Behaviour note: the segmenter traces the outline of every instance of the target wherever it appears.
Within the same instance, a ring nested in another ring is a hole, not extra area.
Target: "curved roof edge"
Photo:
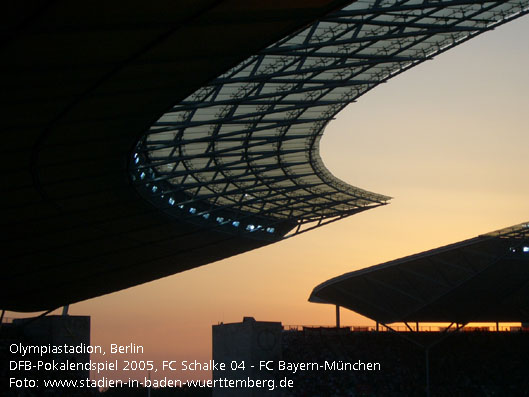
[[[3,225],[8,232],[1,243],[5,266],[0,297],[0,308],[24,311],[43,310],[109,293],[200,266],[265,245],[273,240],[257,241],[247,236],[233,236],[222,231],[180,221],[145,201],[131,184],[128,166],[130,155],[138,139],[161,114],[201,86],[262,48],[314,21],[318,17],[349,4],[351,0],[297,0],[287,1],[193,0],[146,2],[137,0],[108,2],[78,1],[8,2],[3,6],[4,27],[1,70],[3,105],[3,152],[0,160],[7,177],[2,195]]]
[[[349,185],[333,176],[325,167],[319,155],[319,140],[328,122],[347,105],[378,85],[423,62],[472,38],[529,12],[529,1],[478,1],[444,0],[432,2],[417,2],[410,0],[381,3],[375,0],[357,1],[270,45],[211,81],[177,104],[160,118],[139,142],[135,150],[131,169],[135,186],[146,195],[163,196],[174,193],[182,193],[182,205],[199,203],[214,208],[218,205],[243,214],[253,214],[269,218],[303,222],[342,217],[360,209],[366,209],[385,204],[390,198]],[[143,172],[148,176],[142,180],[135,177]],[[155,192],[148,192],[153,183],[157,183]]]
[[[314,288],[309,298],[309,302],[336,304],[350,309],[378,321],[387,323],[405,321],[449,322],[504,321],[523,321],[529,319],[529,221],[459,242],[355,271],[327,280]]]

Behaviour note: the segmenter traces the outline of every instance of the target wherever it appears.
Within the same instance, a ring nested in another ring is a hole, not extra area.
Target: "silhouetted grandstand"
[[[529,13],[529,0],[356,1],[346,0],[235,1],[75,1],[40,1],[6,2],[3,12],[2,78],[4,146],[1,159],[6,181],[2,196],[3,224],[8,233],[1,243],[5,263],[3,287],[0,291],[0,308],[19,311],[47,310],[147,282],[261,247],[364,211],[387,204],[391,198],[346,184],[328,172],[319,154],[319,143],[326,125],[346,106],[395,76],[489,30]]]
[[[446,396],[524,396],[529,392],[529,380],[526,376],[529,369],[529,328],[509,325],[489,326],[478,325],[467,328],[461,325],[454,327],[428,325],[417,330],[407,326],[377,327],[372,326],[352,327],[313,327],[285,326],[282,332],[271,338],[279,323],[261,322],[247,316],[242,323],[215,325],[213,333],[213,359],[219,362],[246,362],[247,369],[237,373],[214,370],[213,379],[275,379],[275,389],[271,391],[263,388],[241,386],[234,389],[214,388],[212,396],[259,396],[263,395],[286,396]],[[292,387],[279,387],[280,381],[286,379],[292,380]],[[262,367],[261,363],[268,363],[273,369]]]
[[[298,363],[317,362],[380,363],[380,370],[298,372],[292,375],[296,387],[291,390],[282,390],[285,396],[424,396],[426,387],[425,351],[420,345],[433,344],[443,335],[437,332],[351,332],[347,329],[340,329],[310,328],[299,331],[283,331],[283,360]],[[526,356],[529,351],[529,332],[491,332],[479,331],[463,332],[451,331],[450,336],[430,348],[430,396],[469,396],[526,395],[529,391],[529,361]],[[416,339],[417,345],[407,338]],[[285,375],[278,372],[278,378]]]
[[[184,2],[82,2],[48,1],[8,2],[4,10],[2,65],[4,149],[1,159],[6,181],[2,199],[4,229],[8,231],[1,244],[5,265],[0,301],[3,316],[6,310],[28,311],[47,310],[137,285],[270,244],[389,202],[390,197],[350,186],[330,174],[319,155],[319,141],[328,122],[350,103],[391,78],[478,35],[529,13],[529,0],[483,1],[479,0],[403,1],[302,0],[282,1],[197,0]],[[287,395],[413,395],[428,390],[442,394],[517,394],[526,387],[526,333],[456,333],[440,341],[437,334],[416,333],[417,344],[398,333],[332,331],[309,329],[255,335],[262,351],[276,351],[293,362],[378,360],[385,365],[378,371],[347,372],[335,370],[293,374],[297,385]],[[314,289],[311,301],[343,306],[367,315],[385,326],[394,322],[445,321],[465,324],[471,321],[529,321],[528,223],[331,280]],[[27,334],[12,324],[4,327],[6,344],[13,338],[29,343],[39,336]],[[62,391],[12,389],[14,395],[58,394]],[[51,338],[55,332],[41,325],[42,338]]]
[[[213,327],[213,359],[247,360],[256,365],[259,360],[274,362],[276,381],[288,376],[296,386],[276,391],[287,396],[409,396],[525,395],[529,394],[528,370],[529,338],[529,221],[520,224],[478,236],[474,238],[336,277],[315,287],[309,301],[336,305],[336,328],[308,327],[289,327],[278,333],[279,323],[257,322],[248,316],[241,324],[220,324]],[[374,319],[376,326],[346,328],[340,327],[340,305]],[[238,376],[266,377],[267,373],[253,370]],[[476,324],[466,329],[467,323],[496,322],[495,328]],[[516,322],[523,326],[500,326],[500,322]],[[214,396],[230,395],[224,390],[214,389]],[[260,391],[246,390],[247,395],[258,396]],[[424,322],[439,324],[425,326]]]
[[[286,336],[299,342],[289,344],[283,352],[299,352],[298,343],[306,341],[304,354],[319,356],[325,351],[340,360],[356,360],[385,361],[383,375],[371,372],[342,377],[338,374],[329,381],[354,390],[358,393],[408,395],[425,393],[429,395],[523,395],[529,392],[528,383],[523,374],[528,371],[529,334],[525,325],[529,317],[529,221],[519,224],[446,246],[345,274],[322,283],[313,290],[309,301],[336,304],[337,322],[339,327],[339,307],[343,306],[368,317],[392,332],[386,333],[359,332],[348,334],[324,335],[305,331]],[[489,332],[487,327],[477,326],[466,332],[464,326],[471,322],[496,322],[496,330],[501,322],[522,322],[523,327],[513,327],[511,332]],[[420,322],[450,323],[440,332],[420,332]],[[400,333],[392,325],[397,322],[404,323],[410,332]]]
[[[315,287],[309,300],[316,303],[329,303],[347,308],[383,324],[398,322],[445,322],[454,323],[485,322],[523,322],[529,320],[529,221],[491,232],[466,240],[342,275],[329,280]]]

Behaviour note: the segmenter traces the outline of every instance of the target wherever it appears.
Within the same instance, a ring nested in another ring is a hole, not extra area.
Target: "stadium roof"
[[[5,8],[2,77],[4,143],[1,160],[7,182],[2,199],[4,229],[9,231],[1,243],[5,258],[4,287],[0,292],[1,308],[29,311],[50,308],[125,288],[241,253],[386,203],[388,197],[347,185],[328,174],[318,154],[318,143],[326,123],[341,109],[378,84],[470,38],[527,13],[529,1],[360,1],[318,0],[278,1],[197,0],[174,2],[12,2]]]
[[[387,203],[390,197],[369,192],[342,182],[328,173],[319,155],[319,140],[327,123],[342,109],[368,91],[398,74],[487,30],[527,12],[529,2],[415,1],[368,1],[357,1],[274,43],[208,83],[180,102],[158,119],[137,145],[132,162],[133,177],[140,193],[156,205],[167,207],[179,216],[191,210],[195,217],[208,216],[213,225],[227,218],[209,215],[228,209],[234,212],[232,217],[238,226],[253,231],[254,223],[245,219],[255,214],[264,218],[261,222],[263,230],[275,230],[274,224],[289,221],[300,227],[313,222],[319,227],[332,219],[340,218]]]
[[[68,303],[114,291],[227,257],[267,243],[240,238],[237,244],[224,233],[209,234],[199,227],[188,225],[154,207],[139,196],[131,184],[128,164],[134,144],[163,112],[207,82],[266,46],[313,21],[317,17],[350,3],[342,0],[254,1],[225,0],[137,1],[44,1],[7,2],[2,8],[3,21],[1,79],[3,144],[0,159],[6,182],[2,188],[3,228],[2,248],[4,265],[0,295],[0,308],[25,311],[49,309]]]
[[[314,288],[309,301],[317,303],[329,303],[342,306],[382,323],[405,322],[490,322],[494,321],[513,322],[527,321],[529,317],[529,221],[521,224],[486,234],[464,241],[342,275],[327,281]]]

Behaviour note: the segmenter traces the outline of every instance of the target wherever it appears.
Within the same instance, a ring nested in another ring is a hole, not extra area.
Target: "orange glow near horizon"
[[[529,167],[529,127],[527,121],[529,98],[529,20],[527,16],[472,40],[381,85],[344,110],[328,127],[321,141],[321,157],[332,173],[350,184],[395,197],[389,205],[361,213],[294,238],[150,283],[72,305],[69,313],[92,316],[92,344],[133,343],[145,346],[144,359],[207,360],[211,359],[211,326],[218,323],[240,322],[244,316],[296,325],[333,325],[335,321],[334,307],[309,303],[307,299],[315,286],[330,278],[355,270],[452,243],[491,231],[529,220],[529,185],[527,178]],[[370,320],[342,308],[342,325],[374,324]]]

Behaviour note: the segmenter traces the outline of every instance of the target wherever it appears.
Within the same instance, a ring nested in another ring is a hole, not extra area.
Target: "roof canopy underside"
[[[319,187],[300,185],[305,176],[288,174],[295,164],[287,161],[286,141],[299,141],[291,126],[280,141],[276,164],[256,167],[256,146],[268,147],[276,135],[254,141],[258,128],[245,130],[255,146],[238,152],[232,147],[221,147],[207,135],[206,157],[212,155],[220,173],[202,182],[201,175],[217,168],[193,169],[197,157],[192,150],[201,138],[176,125],[167,125],[168,138],[176,140],[185,135],[175,148],[177,156],[156,155],[158,144],[138,148],[142,160],[136,165],[132,148],[152,138],[140,139],[152,125],[152,133],[165,126],[153,125],[170,108],[169,114],[189,111],[193,122],[201,122],[199,109],[224,105],[212,94],[203,101],[193,101],[200,88],[213,89],[247,60],[261,73],[258,63],[286,56],[265,52],[288,49],[277,40],[312,24],[315,19],[350,4],[351,0],[234,0],[126,1],[80,0],[76,2],[41,0],[5,3],[0,81],[3,95],[3,150],[0,159],[6,180],[2,197],[4,239],[0,242],[6,265],[3,273],[4,283],[0,293],[0,308],[28,311],[46,309],[105,294],[225,258],[280,239],[282,233],[309,215],[318,224],[333,212],[344,216],[372,206],[355,207],[354,203],[379,205],[366,194],[343,202]],[[207,222],[191,224],[180,216],[167,216],[167,212],[183,204],[190,218],[212,207],[238,212],[259,227],[259,216],[279,216],[288,203],[277,201],[268,211],[258,207],[287,196],[294,212],[287,218],[269,218],[269,230],[275,230],[266,241],[225,233],[229,225],[213,228]],[[380,19],[371,29],[384,25],[395,40],[405,40],[416,29],[426,29],[425,40],[434,32],[432,27],[413,25],[399,33],[399,22],[384,23],[398,7],[409,7],[412,14],[421,8],[428,12],[429,3],[379,2],[378,8],[371,4],[371,18],[362,9],[350,18],[362,31],[365,20]],[[450,1],[434,3],[432,14],[451,5],[456,19],[459,8],[478,3],[475,9],[504,10],[497,13],[491,27],[526,13],[527,1],[519,2],[519,14],[513,2]],[[363,59],[362,51],[335,55],[343,60],[329,65],[328,72],[340,67],[391,64],[399,57]],[[314,100],[296,101],[300,105],[345,105],[346,101],[327,99],[305,83],[288,95],[317,94]],[[270,96],[259,90],[260,84],[252,93],[241,92],[249,101],[246,105],[264,105],[277,96],[273,88]],[[309,74],[324,70],[328,65],[311,64],[322,57],[318,50],[305,49],[302,44],[299,49],[312,55],[306,59]],[[220,117],[220,125],[243,125],[236,110],[230,94],[226,96],[234,114]],[[187,179],[177,185],[178,174],[163,175],[164,157],[179,173],[184,165]],[[312,84],[326,90],[360,83],[343,79],[324,85],[315,78]],[[278,168],[285,173],[282,178],[295,184],[289,188],[267,171]],[[220,194],[214,183],[227,177],[231,183]],[[286,98],[272,110],[293,105],[294,97]],[[338,22],[343,16],[334,14],[335,21],[321,19],[321,26]],[[224,144],[230,144],[230,137],[219,128]],[[322,168],[317,175],[324,181],[330,178]],[[245,134],[235,130],[232,145]],[[142,166],[151,181],[141,181]],[[358,43],[370,39],[368,35],[352,39]],[[305,110],[296,120],[307,122]],[[270,196],[262,195],[260,189],[269,188]],[[288,75],[293,70],[286,68],[277,71]],[[175,207],[168,201],[175,191]],[[132,187],[130,169],[137,179]],[[347,213],[341,205],[357,209]],[[280,75],[270,75],[281,85]],[[160,211],[162,200],[169,209]],[[160,204],[151,206],[145,197]],[[253,186],[243,178],[253,178]],[[225,205],[215,205],[218,197]],[[317,45],[315,39],[304,44]]]
[[[518,225],[454,244],[339,276],[316,287],[309,298],[311,302],[336,304],[347,308],[380,322],[386,323],[410,321],[433,322],[450,322],[527,321],[529,317],[529,222]]]
[[[140,191],[152,202],[164,198],[166,207],[195,208],[197,203],[206,204],[195,216],[204,215],[217,205],[241,214],[255,214],[278,221],[316,221],[343,216],[387,203],[389,197],[369,192],[342,182],[328,172],[319,156],[319,140],[326,125],[340,110],[379,84],[404,71],[485,31],[527,13],[529,1],[469,1],[453,0],[431,1],[389,1],[368,0],[357,1],[274,43],[199,89],[164,114],[138,143],[132,162],[132,177]]]
[[[351,0],[189,0],[129,1],[79,0],[31,0],[3,2],[0,90],[2,101],[2,154],[0,158],[5,180],[2,187],[2,226],[5,231],[0,245],[3,255],[3,284],[0,290],[0,308],[27,311],[48,309],[111,292],[199,266],[259,247],[269,241],[250,241],[244,236],[227,235],[220,230],[190,224],[164,213],[144,200],[130,183],[129,168],[130,153],[138,140],[162,113],[209,81],[278,39],[347,4]]]

